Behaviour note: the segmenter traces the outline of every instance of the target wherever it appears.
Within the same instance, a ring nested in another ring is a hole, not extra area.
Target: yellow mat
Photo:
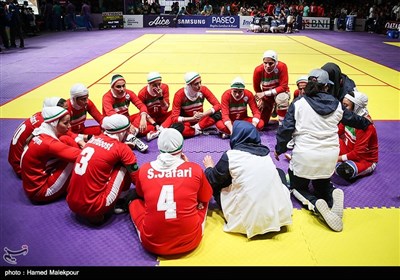
[[[400,265],[399,256],[400,252],[399,235],[400,209],[346,209],[343,217],[344,227],[342,232],[333,232],[320,220],[308,210],[293,210],[293,224],[285,228],[279,233],[271,233],[249,240],[243,235],[222,232],[223,220],[219,213],[212,211],[207,218],[205,233],[202,242],[198,248],[189,254],[173,258],[159,258],[161,266],[396,266]]]
[[[274,49],[278,54],[278,59],[288,64],[290,86],[292,91],[295,89],[295,81],[301,75],[307,74],[311,69],[320,67],[328,61],[337,63],[344,73],[348,74],[356,83],[359,90],[369,95],[369,110],[374,120],[396,120],[400,119],[399,106],[399,72],[368,60],[337,49],[304,36],[268,36],[229,34],[182,35],[178,34],[149,34],[132,41],[81,66],[33,90],[11,102],[1,106],[1,118],[27,118],[40,109],[44,98],[50,96],[69,97],[69,88],[73,83],[81,82],[88,86],[91,100],[101,109],[101,97],[108,90],[112,74],[118,73],[123,75],[127,81],[128,87],[137,93],[146,83],[147,73],[151,71],[159,71],[163,77],[163,81],[170,85],[171,96],[177,90],[184,85],[183,74],[188,71],[198,71],[202,77],[203,84],[208,86],[219,98],[228,87],[235,76],[242,76],[246,83],[247,88],[252,90],[252,74],[255,67],[262,62],[262,53],[268,49]],[[132,114],[136,110],[131,106]]]

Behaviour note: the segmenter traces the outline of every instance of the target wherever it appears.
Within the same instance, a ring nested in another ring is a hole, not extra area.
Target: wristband
[[[157,98],[158,100],[162,101],[164,98],[165,97],[161,96]]]
[[[266,90],[268,91],[264,91],[264,96],[271,96],[272,95],[272,91],[270,90]]]
[[[74,139],[76,143],[77,143],[82,140],[83,142],[84,140],[84,135],[82,134],[78,134],[75,139]]]

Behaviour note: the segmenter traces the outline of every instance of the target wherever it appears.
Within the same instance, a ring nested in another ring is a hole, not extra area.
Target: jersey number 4
[[[163,186],[161,190],[157,205],[157,210],[160,211],[165,211],[165,219],[173,219],[177,217],[176,212],[176,203],[174,200],[174,198],[173,185],[163,185]]]

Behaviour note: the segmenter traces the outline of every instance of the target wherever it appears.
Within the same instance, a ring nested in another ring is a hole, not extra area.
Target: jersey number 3
[[[87,147],[83,149],[81,153],[81,158],[79,162],[76,162],[74,170],[77,175],[83,175],[86,171],[88,164],[89,161],[93,155],[95,151],[92,147]]]

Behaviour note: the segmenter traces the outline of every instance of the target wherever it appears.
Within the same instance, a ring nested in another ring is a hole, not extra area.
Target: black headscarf
[[[265,156],[269,154],[270,150],[267,146],[261,144],[261,140],[260,135],[255,126],[250,123],[246,121],[240,120],[236,120],[233,124],[233,129],[232,134],[230,138],[230,143],[231,149],[239,150],[251,153],[257,155],[261,156]]]

